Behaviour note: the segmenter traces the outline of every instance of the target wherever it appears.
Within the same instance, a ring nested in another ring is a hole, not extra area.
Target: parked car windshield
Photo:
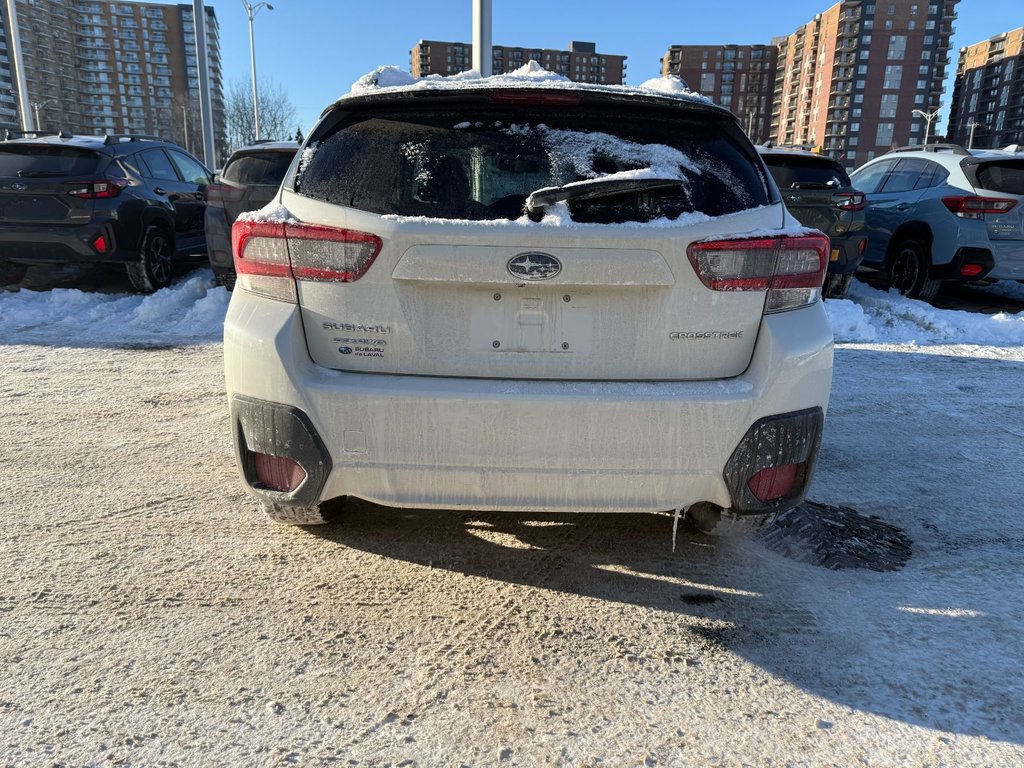
[[[978,185],[981,189],[1018,195],[1024,195],[1024,159],[1013,159],[1011,160],[983,163],[978,166],[977,175]]]
[[[221,178],[225,181],[242,184],[280,185],[294,157],[294,152],[268,152],[238,155],[231,159],[221,174]]]
[[[95,172],[101,158],[96,152],[72,147],[49,145],[25,145],[9,144],[5,146],[0,145],[0,177],[47,177],[89,175]]]
[[[761,156],[780,189],[813,188],[841,188],[851,186],[849,177],[846,172],[839,164],[825,158],[817,158],[766,154]]]
[[[344,116],[309,145],[295,187],[298,193],[321,200],[383,214],[469,220],[518,219],[528,194],[539,189],[626,173],[638,179],[658,177],[680,180],[677,187],[616,192],[604,198],[563,202],[574,221],[608,223],[673,219],[691,211],[716,216],[768,204],[767,188],[755,164],[724,121],[640,113],[612,117],[602,112],[546,112],[536,115],[490,108],[478,111],[430,110],[359,111]]]

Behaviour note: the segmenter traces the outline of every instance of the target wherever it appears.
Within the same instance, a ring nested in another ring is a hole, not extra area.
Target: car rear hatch
[[[97,175],[108,160],[99,153],[85,148],[45,143],[11,142],[0,144],[0,220],[5,224],[78,224],[89,221],[93,210]]]
[[[785,219],[782,205],[773,202],[755,152],[727,112],[708,107],[554,95],[497,93],[341,104],[316,128],[296,178],[286,183],[280,212],[235,225],[236,269],[243,289],[274,296],[283,258],[289,262],[311,357],[319,365],[343,371],[520,379],[641,380],[717,379],[739,375],[748,367],[771,286],[773,306],[795,292],[814,293],[824,271],[824,244],[813,253],[813,275],[772,283],[773,270],[782,262],[804,271],[808,242],[775,238]],[[522,214],[527,195],[543,188],[554,191],[539,223]],[[575,195],[578,182],[595,194]],[[720,241],[748,232],[752,239]],[[608,181],[613,192],[593,191]]]
[[[976,205],[979,214],[984,220],[991,240],[1024,240],[1024,157],[1008,157],[1004,159],[984,159],[980,161],[965,162],[964,169],[974,186],[977,193],[985,202]]]
[[[864,207],[864,195],[853,191],[850,179],[843,167],[830,158],[780,153],[764,153],[762,158],[780,190],[786,207],[803,225],[818,229],[828,234],[838,234],[858,227],[850,227],[851,211],[862,211]],[[864,215],[860,213],[856,220],[862,221]]]
[[[242,212],[259,209],[274,199],[295,154],[294,150],[256,150],[236,153],[222,171],[218,184],[207,187],[207,202],[223,208],[230,226]]]

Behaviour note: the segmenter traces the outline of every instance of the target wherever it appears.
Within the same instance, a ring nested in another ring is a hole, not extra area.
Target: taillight
[[[130,182],[126,179],[102,179],[104,180],[67,182],[72,187],[66,194],[82,199],[104,199],[117,197],[125,187],[129,186]]]
[[[319,225],[294,222],[257,221],[236,221],[232,229],[232,246],[239,287],[250,292],[276,299],[295,303],[297,299],[296,281],[325,282],[353,282],[362,277],[372,264],[382,247],[382,240],[374,234]]]
[[[984,218],[984,214],[1005,214],[1014,208],[1017,202],[1016,200],[1001,198],[991,198],[976,196],[951,196],[942,198],[943,203],[951,213],[962,218],[979,220]]]
[[[819,300],[827,264],[829,241],[824,235],[804,235],[800,236],[696,242],[687,248],[688,257],[702,283],[714,291],[767,291],[764,313],[772,313],[810,305]]]
[[[865,194],[860,192],[845,192],[834,194],[832,199],[836,207],[845,211],[859,211],[865,209]]]

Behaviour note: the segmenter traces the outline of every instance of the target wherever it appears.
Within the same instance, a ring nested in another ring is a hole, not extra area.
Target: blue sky
[[[327,104],[346,91],[358,77],[384,63],[409,68],[409,50],[420,39],[471,41],[471,0],[273,0],[274,11],[262,10],[256,19],[257,72],[282,84],[288,90],[302,129],[307,132]],[[788,34],[831,5],[827,0],[726,0],[716,3],[703,0],[648,0],[575,2],[571,0],[494,0],[493,37],[494,44],[562,49],[572,40],[595,41],[600,52],[628,55],[628,83],[637,84],[659,74],[659,60],[671,44],[768,43],[773,36]],[[961,0],[952,45],[952,63],[941,119],[944,126],[958,49],[1024,24],[1023,0]],[[208,0],[207,5],[215,8],[220,25],[225,80],[250,78],[247,16],[240,0]]]

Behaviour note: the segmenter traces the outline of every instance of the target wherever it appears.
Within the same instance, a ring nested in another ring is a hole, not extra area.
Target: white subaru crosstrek
[[[518,76],[413,80],[383,69],[325,110],[271,205],[236,222],[232,233],[237,282],[225,325],[226,380],[238,462],[244,481],[274,521],[297,524],[324,523],[327,500],[355,497],[397,507],[551,512],[684,510],[706,532],[755,526],[802,501],[815,465],[832,378],[832,335],[820,298],[829,240],[790,218],[756,151],[728,111],[680,88],[586,86],[537,72],[535,64]]]

